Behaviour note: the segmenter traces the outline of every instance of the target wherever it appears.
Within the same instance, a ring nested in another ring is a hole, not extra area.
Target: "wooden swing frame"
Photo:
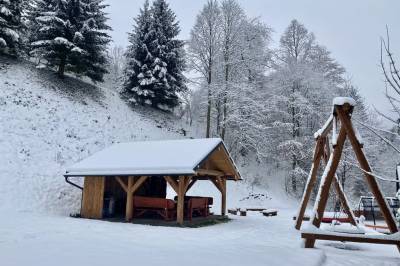
[[[324,171],[326,175],[320,184],[317,198],[320,200],[315,202],[314,210],[317,212],[312,215],[310,222],[319,232],[302,232],[302,238],[305,238],[304,248],[313,248],[317,239],[324,240],[359,242],[382,244],[395,244],[400,252],[400,240],[382,241],[382,237],[360,236],[353,236],[350,234],[341,234],[333,235],[329,233],[324,234],[322,230],[319,229],[327,203],[331,184],[334,183],[336,191],[347,215],[351,224],[356,225],[356,220],[336,174],[346,138],[348,138],[371,191],[374,195],[389,229],[392,234],[398,232],[398,229],[393,216],[375,178],[371,173],[371,168],[365,156],[362,143],[357,139],[356,132],[351,121],[351,117],[354,107],[345,101],[341,104],[334,105],[333,112],[323,128],[315,135],[316,141],[313,162],[307,182],[298,215],[297,214],[295,228],[299,230],[303,221],[305,210],[316,182],[318,169],[322,158],[323,158],[328,168]],[[328,134],[333,128],[334,121],[340,121],[341,125],[336,142],[333,146],[332,152],[330,151]]]

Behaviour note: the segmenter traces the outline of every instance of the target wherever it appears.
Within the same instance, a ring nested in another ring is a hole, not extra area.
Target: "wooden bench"
[[[266,209],[268,210],[263,210],[262,213],[263,215],[268,217],[271,216],[277,216],[278,211],[274,209],[268,209],[270,210]]]
[[[194,212],[197,212],[200,216],[207,217],[209,212],[209,206],[208,208],[209,199],[204,197],[205,198],[199,197],[191,197],[188,202],[187,213],[188,217],[191,222],[193,215]]]
[[[303,239],[318,240],[328,240],[332,241],[351,242],[366,243],[383,244],[387,244],[400,245],[400,240],[392,236],[386,235],[370,235],[358,234],[338,233],[334,233],[328,232],[321,230],[317,230],[320,232],[312,232],[302,231],[301,236]],[[312,248],[312,246],[305,246],[305,248]]]
[[[134,216],[137,217],[143,216],[145,213],[150,212],[156,213],[166,220],[171,220],[175,218],[176,214],[176,204],[173,200],[162,198],[158,198],[138,196],[133,196],[133,202]]]
[[[228,213],[235,215],[237,215],[238,211],[238,209],[228,209]]]

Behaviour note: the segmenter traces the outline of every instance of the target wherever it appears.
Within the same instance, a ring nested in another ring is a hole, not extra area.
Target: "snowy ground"
[[[317,241],[317,249],[301,249],[301,241],[299,232],[293,229],[291,218],[293,209],[281,209],[278,217],[265,217],[258,213],[251,214],[247,217],[231,216],[232,221],[224,224],[200,228],[177,228],[115,223],[58,216],[42,215],[28,212],[8,214],[0,220],[0,260],[2,265],[10,266],[17,265],[105,265],[218,265],[331,265],[386,265],[400,265],[400,256],[394,247],[359,244],[347,244]]]

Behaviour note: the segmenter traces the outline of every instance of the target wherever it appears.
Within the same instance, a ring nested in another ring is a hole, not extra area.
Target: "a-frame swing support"
[[[312,165],[304,192],[301,204],[296,220],[295,229],[300,230],[302,222],[304,218],[305,211],[311,195],[313,189],[317,180],[317,174],[320,164],[322,157],[326,165],[328,163],[330,152],[328,133],[332,129],[332,125],[333,121],[331,116],[322,131],[316,137],[316,143],[314,153],[313,163]],[[336,174],[335,173],[334,180],[335,190],[344,209],[349,218],[350,224],[356,225],[356,221],[354,213],[351,209],[346,196]]]
[[[363,169],[364,175],[369,187],[375,198],[391,233],[396,233],[398,230],[393,216],[374,176],[370,174],[371,168],[364,154],[362,145],[357,138],[356,133],[351,121],[351,116],[353,109],[352,101],[346,101],[334,104],[333,115],[340,122],[341,126],[336,142],[331,153],[328,148],[327,136],[332,127],[333,120],[331,116],[326,125],[321,131],[317,137],[317,144],[315,149],[313,165],[307,183],[296,222],[296,228],[300,228],[303,218],[305,209],[310,197],[312,189],[315,185],[318,167],[322,157],[329,158],[326,163],[326,167],[323,173],[316,200],[314,207],[314,212],[309,223],[319,229],[328,199],[330,187],[333,181],[346,212],[348,213],[351,222],[355,224],[355,219],[336,176],[336,171],[338,167],[346,138],[348,138],[355,153],[361,169]],[[305,241],[304,246],[307,248],[313,248],[317,237],[308,234],[303,234]],[[345,237],[339,236],[331,240],[346,241]],[[400,241],[395,243],[400,251]],[[374,243],[374,239],[368,239],[369,243]],[[363,241],[361,238],[357,240]],[[377,239],[376,243],[380,243]],[[324,239],[323,237],[318,239]]]

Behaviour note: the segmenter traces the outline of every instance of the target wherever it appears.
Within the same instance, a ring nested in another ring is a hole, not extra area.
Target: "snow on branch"
[[[376,129],[376,128],[373,127],[361,122],[357,120],[355,120],[355,121],[363,126],[377,136],[392,148],[398,153],[400,153],[400,150],[395,146],[394,146],[392,142],[385,137],[378,133]],[[385,132],[387,132],[388,131],[383,131]],[[384,130],[380,130],[382,131]]]
[[[399,183],[400,181],[400,180],[393,179],[389,177],[384,176],[375,174],[372,172],[367,171],[362,168],[358,165],[348,161],[342,161],[344,162],[355,167],[359,169],[364,173],[372,176],[376,178],[377,179],[384,181],[389,182]]]

